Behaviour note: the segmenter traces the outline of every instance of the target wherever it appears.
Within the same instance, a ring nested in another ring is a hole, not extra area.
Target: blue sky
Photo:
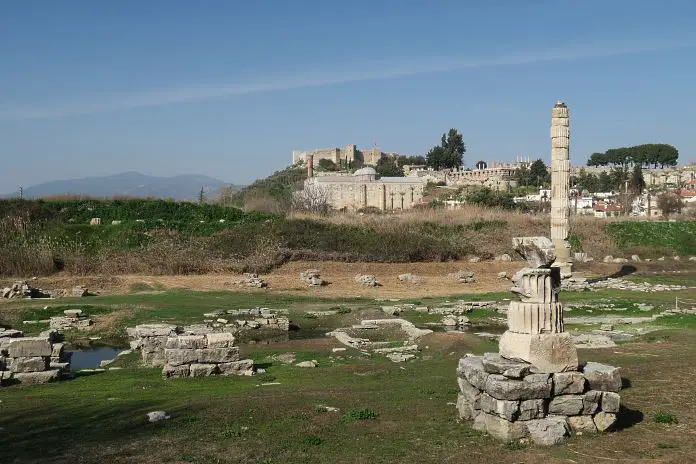
[[[572,113],[571,161],[581,165],[590,153],[614,147],[653,142],[671,143],[679,149],[681,161],[696,161],[695,119],[696,97],[696,2],[673,0],[642,2],[617,0],[399,1],[244,1],[122,0],[116,2],[27,0],[0,4],[0,193],[49,180],[110,174],[133,170],[152,175],[205,174],[233,183],[246,183],[289,164],[292,150],[354,144],[410,154],[424,154],[450,126],[461,130],[467,143],[466,164],[470,167],[478,160],[514,160],[518,154],[549,159],[550,109],[558,98],[567,102]]]

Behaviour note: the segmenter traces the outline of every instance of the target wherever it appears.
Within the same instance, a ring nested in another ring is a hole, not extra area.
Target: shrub
[[[661,411],[654,413],[652,417],[654,422],[658,423],[671,424],[677,424],[678,420],[676,416],[668,412]]]
[[[352,408],[347,410],[346,414],[341,419],[346,421],[369,420],[373,420],[377,418],[378,414],[371,410],[366,408],[362,409],[354,409]]]
[[[321,444],[322,443],[322,439],[316,436],[311,435],[306,437],[303,439],[304,444],[312,446],[317,446]]]

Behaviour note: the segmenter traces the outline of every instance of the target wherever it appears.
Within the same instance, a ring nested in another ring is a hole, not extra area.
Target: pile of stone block
[[[381,286],[381,284],[374,275],[360,275],[360,274],[355,276],[354,280],[358,283],[362,285],[372,287],[376,287]]]
[[[82,309],[69,309],[64,311],[62,316],[58,316],[50,317],[49,322],[50,329],[60,330],[58,331],[73,329],[84,329],[88,327],[92,324],[92,320],[85,314],[84,314]]]
[[[1,295],[4,298],[50,298],[51,294],[48,292],[32,286],[25,281],[15,281],[12,286],[3,288]]]
[[[320,271],[316,269],[310,269],[300,273],[300,280],[310,286],[322,286],[328,283],[322,279]]]
[[[69,353],[64,352],[64,344],[56,342],[59,338],[58,334],[54,331],[43,333],[38,337],[24,337],[20,331],[4,329],[0,331],[0,385],[6,385],[14,383],[19,383],[28,385],[45,383],[59,379],[62,375],[70,372]]]
[[[244,309],[218,310],[203,314],[206,318],[204,321],[208,328],[206,332],[221,331],[236,333],[247,330],[256,329],[264,329],[288,332],[290,323],[288,316],[281,315],[286,311],[266,308],[250,308]]]
[[[244,273],[242,278],[236,283],[250,287],[259,288],[268,288],[268,283],[264,279],[260,278],[257,274],[253,273]]]
[[[204,335],[174,335],[167,338],[164,352],[165,364],[162,372],[164,377],[169,378],[196,377],[203,377],[215,375],[253,375],[253,361],[249,359],[240,360],[238,346],[235,346],[235,338],[231,333],[208,333]]]
[[[183,330],[179,326],[168,324],[144,324],[131,328],[127,328],[127,332],[131,340],[130,345],[131,349],[139,349],[141,353],[142,363],[147,366],[156,367],[162,367],[166,363],[164,351],[167,340],[170,336],[174,337]]]
[[[459,419],[474,420],[473,428],[486,432],[499,439],[508,441],[528,437],[538,444],[547,445],[561,443],[570,433],[607,431],[615,424],[620,405],[619,391],[622,384],[619,368],[592,362],[586,363],[580,370],[554,373],[539,373],[531,363],[508,360],[495,353],[487,353],[482,356],[468,356],[461,359],[457,370],[460,392],[457,403]]]

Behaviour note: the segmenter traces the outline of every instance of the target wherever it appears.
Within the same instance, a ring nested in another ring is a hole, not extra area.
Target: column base
[[[569,371],[578,369],[578,357],[572,336],[567,333],[531,334],[524,334],[507,331],[502,335],[499,344],[500,355],[509,359],[519,359],[533,364],[539,372],[550,373]]]

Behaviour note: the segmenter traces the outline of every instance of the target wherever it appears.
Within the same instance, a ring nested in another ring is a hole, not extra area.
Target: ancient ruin
[[[558,101],[552,110],[551,141],[551,236],[556,252],[556,266],[560,268],[562,276],[569,276],[571,272],[571,266],[570,245],[568,241],[569,231],[569,204],[570,182],[569,139],[570,135],[569,124],[569,112],[566,103]]]
[[[56,331],[45,332],[36,337],[24,337],[22,331],[0,328],[0,386],[18,383],[29,385],[45,383],[59,379],[63,375],[70,372],[70,354],[64,351],[64,344],[59,342],[60,336]]]
[[[187,377],[204,377],[214,375],[253,375],[253,361],[249,359],[240,360],[239,348],[235,343],[235,338],[231,333],[208,333],[204,335],[168,335],[165,345],[164,354],[165,363],[162,373],[165,378],[174,377],[178,378]]]
[[[521,301],[511,301],[508,311],[508,330],[501,336],[499,353],[487,353],[482,356],[469,355],[460,359],[457,371],[460,392],[457,404],[460,419],[474,419],[474,427],[505,441],[529,437],[538,444],[547,445],[561,443],[571,432],[592,432],[609,430],[615,423],[620,404],[619,391],[622,385],[620,370],[614,367],[590,362],[580,366],[573,338],[564,331],[562,304],[557,300],[560,283],[560,268],[553,266],[556,256],[555,244],[545,237],[525,237],[512,239],[515,250],[527,260],[527,266],[514,275],[512,291]]]

